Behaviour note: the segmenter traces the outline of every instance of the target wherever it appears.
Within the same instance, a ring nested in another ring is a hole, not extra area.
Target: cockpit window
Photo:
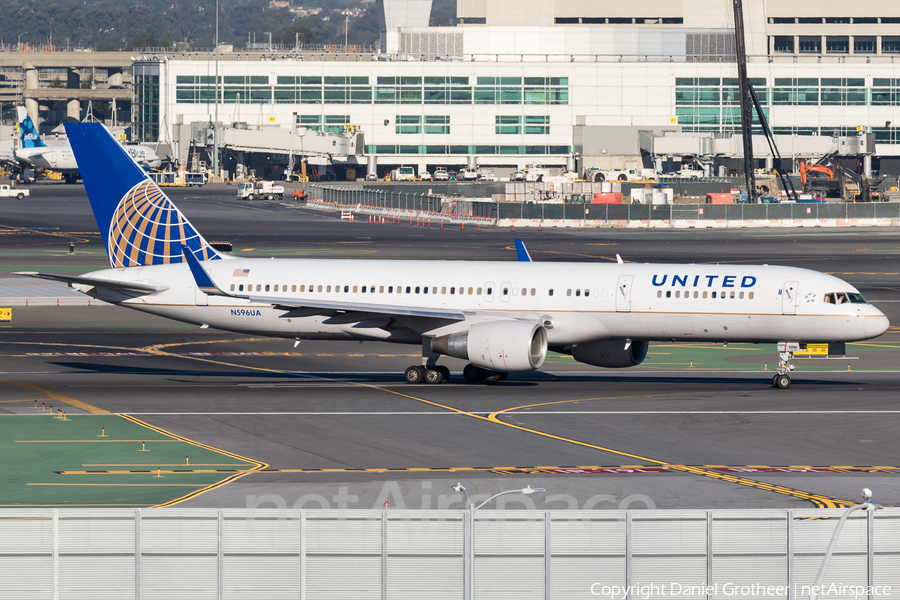
[[[836,304],[855,303],[866,304],[867,302],[861,294],[855,293],[848,293],[837,292],[833,293],[828,293],[824,295],[824,303]]]

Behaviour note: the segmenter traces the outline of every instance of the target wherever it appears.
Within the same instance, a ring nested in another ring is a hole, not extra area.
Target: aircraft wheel
[[[451,375],[451,371],[445,366],[437,366],[439,367],[435,367],[442,372],[444,376],[443,382],[441,383],[447,383],[450,381]]]
[[[430,384],[439,384],[443,383],[444,379],[444,375],[443,371],[438,368],[430,368],[425,370],[424,382]]]
[[[413,384],[419,384],[425,382],[425,368],[421,366],[412,366],[405,370],[405,377],[406,383]]]
[[[776,388],[781,389],[788,389],[791,384],[791,379],[788,375],[784,374],[785,375],[776,375],[773,379],[773,383]]]
[[[504,373],[493,371],[487,371],[487,374],[484,380],[489,383],[494,383],[504,380],[506,374]]]
[[[473,382],[480,382],[485,380],[486,371],[472,364],[467,364],[463,371],[463,375],[466,381]]]

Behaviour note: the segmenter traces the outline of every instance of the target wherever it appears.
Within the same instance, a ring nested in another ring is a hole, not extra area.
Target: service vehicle
[[[390,178],[393,181],[415,181],[416,177],[414,168],[410,166],[402,166],[391,171]]]
[[[435,181],[445,181],[449,180],[449,173],[447,168],[443,167],[437,167],[434,172],[433,179]]]
[[[8,185],[0,185],[0,197],[4,197],[9,198],[14,197],[20,200],[25,197],[30,195],[30,190],[12,187]]]
[[[237,199],[258,200],[282,200],[284,193],[284,187],[277,185],[270,181],[254,181],[256,182],[239,183],[237,193]]]

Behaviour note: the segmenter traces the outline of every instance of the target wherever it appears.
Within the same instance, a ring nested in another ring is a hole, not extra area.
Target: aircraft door
[[[634,276],[628,275],[621,275],[618,280],[616,292],[616,312],[631,312],[631,306],[632,288]]]
[[[789,281],[784,283],[782,291],[782,307],[784,315],[796,315],[796,310],[799,284],[795,281]]]
[[[508,302],[511,296],[511,286],[509,282],[504,282],[500,285],[499,292],[501,301]]]

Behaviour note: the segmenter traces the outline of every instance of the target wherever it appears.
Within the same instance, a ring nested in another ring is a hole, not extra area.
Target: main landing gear
[[[784,350],[779,353],[779,364],[777,372],[772,381],[775,388],[782,389],[788,389],[791,384],[791,380],[790,373],[794,371],[795,367],[792,363],[794,356],[793,351],[789,350]]]
[[[431,342],[429,338],[424,338],[422,348],[422,366],[409,366],[405,372],[405,382],[411,384],[438,384],[450,382],[451,372],[447,367],[435,364],[441,355],[431,351]],[[463,375],[467,382],[481,382],[494,383],[507,379],[508,373],[485,369],[469,363],[463,370]]]

